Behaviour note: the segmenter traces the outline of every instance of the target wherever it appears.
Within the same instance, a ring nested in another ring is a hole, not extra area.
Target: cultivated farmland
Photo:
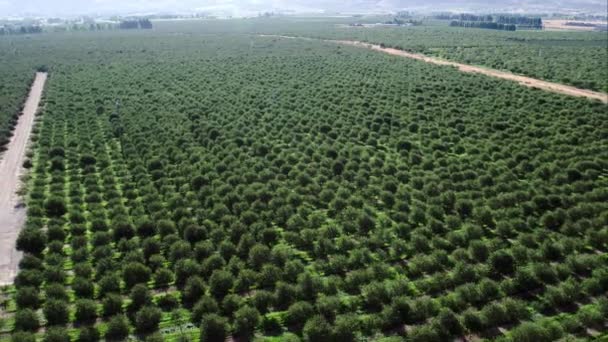
[[[254,28],[236,20],[169,24],[149,32],[106,32],[50,34],[0,41],[25,56],[15,64],[32,73],[40,64],[49,67],[43,112],[33,132],[26,184],[27,219],[16,245],[24,254],[14,285],[4,289],[0,341],[120,341],[129,338],[150,341],[247,341],[449,341],[457,338],[514,341],[590,340],[606,336],[608,311],[608,107],[599,101],[556,94],[457,69],[316,40],[281,39],[258,34],[288,34],[304,28],[272,22]],[[338,38],[344,33],[329,28],[321,37]],[[310,28],[309,37],[319,37],[319,29]]]

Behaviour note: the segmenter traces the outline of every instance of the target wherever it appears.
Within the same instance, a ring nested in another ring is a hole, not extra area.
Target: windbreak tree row
[[[171,36],[117,32],[100,37],[99,53],[108,63],[58,63],[48,84],[47,103],[42,122],[37,126],[28,197],[28,220],[17,244],[25,253],[15,285],[12,340],[25,342],[41,336],[48,340],[123,340],[130,335],[150,340],[222,341],[230,336],[244,340],[278,335],[281,340],[332,341],[376,340],[385,337],[415,341],[436,341],[468,336],[515,341],[530,339],[589,338],[606,331],[608,276],[608,156],[606,107],[602,104],[521,87],[511,83],[358,49],[317,42],[228,35]]]

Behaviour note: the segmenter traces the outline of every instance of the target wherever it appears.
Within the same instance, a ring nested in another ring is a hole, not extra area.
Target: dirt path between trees
[[[582,89],[567,85],[546,81],[488,68],[470,65],[449,61],[434,57],[430,57],[425,55],[392,48],[383,47],[379,45],[356,41],[344,40],[325,40],[302,37],[298,37],[275,35],[260,35],[264,37],[270,37],[290,39],[318,40],[326,42],[365,48],[386,53],[392,55],[414,59],[429,63],[455,67],[462,72],[482,74],[493,77],[514,81],[524,86],[541,89],[546,91],[579,97],[585,97],[591,99],[598,100],[608,105],[608,94],[585,89]]]
[[[22,253],[15,249],[17,237],[25,221],[26,210],[21,204],[20,199],[17,194],[20,184],[20,177],[23,171],[23,164],[30,135],[47,76],[47,73],[37,73],[24,107],[22,114],[19,118],[11,139],[4,154],[0,158],[0,278],[0,286],[12,283],[17,272]]]

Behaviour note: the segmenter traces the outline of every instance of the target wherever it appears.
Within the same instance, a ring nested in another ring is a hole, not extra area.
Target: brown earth
[[[514,81],[524,86],[541,89],[547,91],[573,96],[598,100],[604,103],[608,104],[608,94],[574,87],[558,83],[551,82],[514,74],[513,73],[482,67],[464,64],[427,56],[422,54],[414,53],[392,48],[383,47],[379,45],[356,41],[342,40],[324,40],[322,41],[346,45],[360,47],[382,52],[389,54],[418,60],[438,65],[451,66],[455,67],[462,72],[472,73],[476,73],[498,78]],[[305,38],[286,36],[263,35],[261,36],[270,37],[292,39],[300,39],[311,40],[311,38]]]
[[[27,146],[37,110],[47,76],[47,73],[37,73],[24,107],[23,112],[19,119],[5,153],[1,156],[0,165],[0,286],[12,283],[17,272],[22,253],[15,249],[17,237],[21,228],[25,222],[25,215],[26,211],[17,194],[19,188]]]
[[[567,22],[573,22],[590,24],[604,26],[604,27],[608,25],[607,21],[590,21],[568,20],[563,20],[543,20],[543,23],[545,30],[562,31],[566,30],[571,31],[593,31],[597,29],[595,27],[587,26],[580,26],[566,25]]]

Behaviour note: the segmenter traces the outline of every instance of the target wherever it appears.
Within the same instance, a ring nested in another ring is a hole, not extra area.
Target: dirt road
[[[472,73],[476,73],[498,78],[514,81],[524,86],[536,88],[548,91],[572,96],[581,97],[598,100],[604,103],[608,104],[608,94],[574,87],[566,85],[514,74],[512,73],[483,67],[475,66],[444,60],[439,58],[431,57],[416,53],[412,53],[405,51],[392,48],[388,48],[373,44],[356,41],[344,40],[323,40],[321,41],[365,48],[386,53],[397,56],[405,57],[439,65],[451,66],[455,67],[462,72]],[[310,38],[273,35],[261,35],[265,37],[270,37],[290,39],[297,39],[314,40]]]
[[[12,283],[16,275],[21,255],[15,248],[16,242],[19,232],[25,221],[25,209],[20,204],[20,200],[16,193],[19,189],[23,163],[29,138],[44,86],[47,77],[47,73],[37,73],[24,107],[23,112],[19,119],[13,135],[5,153],[1,156],[0,165],[0,286]]]

